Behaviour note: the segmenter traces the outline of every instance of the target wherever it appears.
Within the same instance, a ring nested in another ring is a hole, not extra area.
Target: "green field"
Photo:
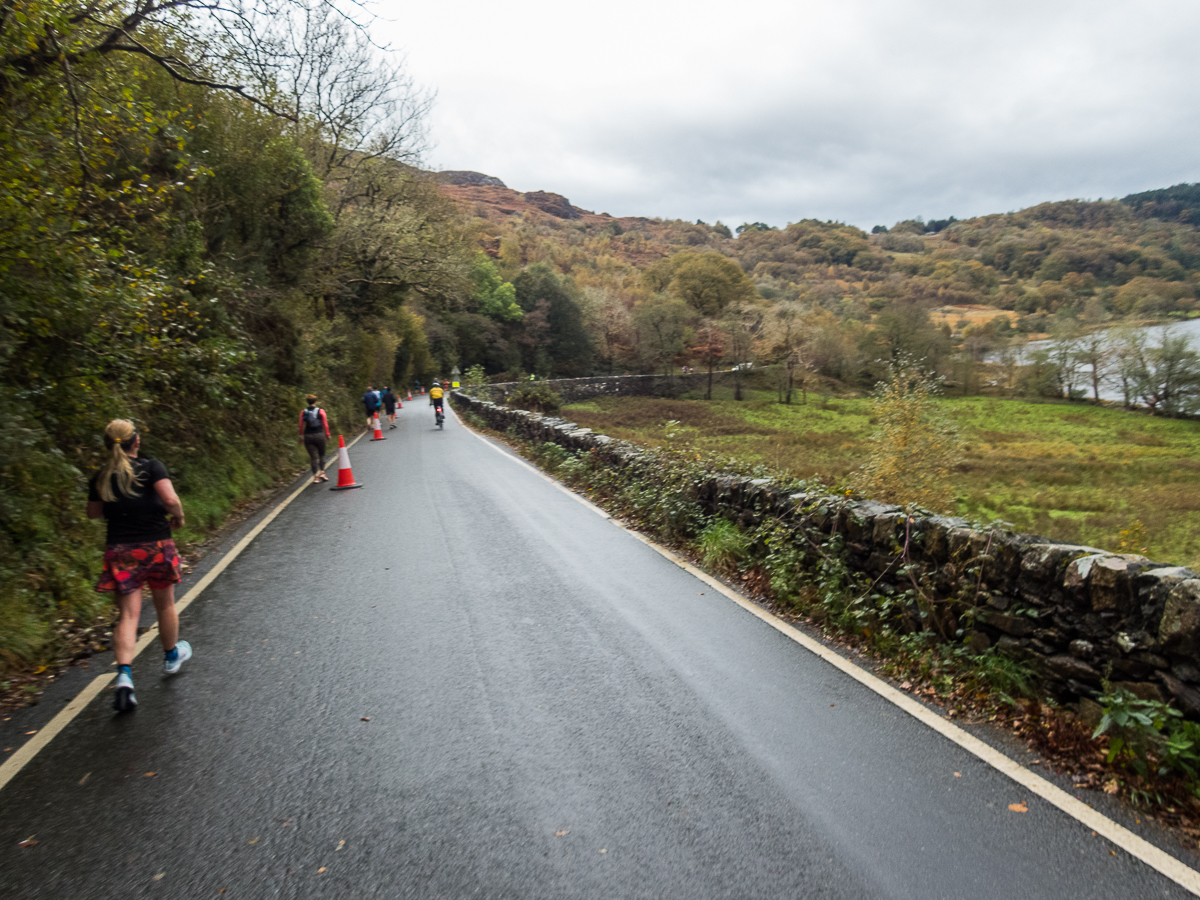
[[[1018,530],[1115,551],[1140,552],[1157,561],[1200,568],[1200,422],[1156,418],[1103,407],[981,398],[940,400],[946,414],[957,424],[964,443],[961,462],[954,474],[955,514],[977,521],[1002,520]],[[674,420],[672,443],[734,456],[804,478],[818,477],[830,486],[846,486],[869,451],[873,429],[869,398],[822,399],[810,394],[808,405],[776,403],[774,393],[751,391],[745,401],[629,398],[605,398],[566,407],[562,415],[599,432],[655,447],[667,440],[668,422]]]

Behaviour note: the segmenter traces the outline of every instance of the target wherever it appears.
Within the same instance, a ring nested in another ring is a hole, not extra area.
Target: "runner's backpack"
[[[306,432],[317,431],[321,431],[320,408],[314,407],[303,410],[304,419]]]

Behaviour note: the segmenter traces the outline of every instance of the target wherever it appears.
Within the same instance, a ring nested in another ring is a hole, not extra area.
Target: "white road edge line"
[[[915,700],[752,602],[664,547],[624,525],[598,506],[554,479],[541,470],[474,431],[467,429],[477,438],[497,452],[538,475],[556,488],[611,522],[779,632],[794,641],[954,743],[1195,895],[1200,896],[1200,873],[1087,805],[989,745],[973,736]]]
[[[13,756],[0,765],[0,790],[71,722],[116,676],[115,671],[96,677],[33,737],[14,752]],[[283,510],[312,484],[306,481],[281,502],[248,533],[181,598],[176,601],[176,609],[180,614],[210,585]],[[134,652],[134,659],[158,636],[158,628],[155,624],[137,642]],[[367,432],[362,432],[346,446],[352,447]]]

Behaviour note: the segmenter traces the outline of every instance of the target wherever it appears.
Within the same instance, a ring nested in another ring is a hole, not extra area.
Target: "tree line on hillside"
[[[329,4],[267,0],[252,11],[194,0],[98,7],[73,0],[0,0],[0,399],[9,440],[0,470],[0,669],[37,659],[51,650],[57,622],[90,620],[99,609],[92,587],[103,539],[83,515],[83,477],[97,465],[102,428],[114,416],[136,420],[148,453],[166,459],[197,527],[215,523],[234,502],[296,466],[295,418],[305,392],[314,391],[340,427],[352,427],[356,398],[367,381],[396,382],[433,372],[420,307],[449,308],[471,295],[475,251],[461,216],[417,169],[428,99],[409,82],[401,64],[377,49],[363,27]]]
[[[470,310],[443,315],[430,349],[444,365],[481,365],[492,378],[677,370],[680,366],[737,368],[751,362],[776,366],[781,399],[787,400],[812,372],[868,389],[901,353],[920,358],[947,378],[952,389],[971,394],[987,385],[1006,392],[1050,396],[1081,396],[1074,371],[1086,368],[1075,345],[1084,334],[1119,324],[1180,321],[1200,316],[1200,233],[1194,220],[1200,190],[1188,184],[1113,201],[1044,203],[1019,212],[964,220],[905,220],[871,234],[841,223],[805,220],[780,228],[749,222],[732,231],[722,223],[588,218],[568,221],[535,212],[498,216],[479,204],[469,211],[480,243],[499,249],[478,264],[500,283],[512,285],[527,316],[545,302],[539,293],[553,286],[560,314],[549,331],[534,339],[525,329],[545,329],[545,315],[474,329],[463,325]],[[1093,371],[1128,390],[1129,402],[1176,413],[1195,409],[1197,390],[1172,391],[1180,402],[1154,405],[1156,371],[1172,364],[1156,357],[1162,349],[1145,344],[1133,363],[1106,359]],[[1065,335],[1073,350],[1056,352],[1017,372],[1014,349],[1033,335]],[[574,353],[537,353],[559,327],[567,329]],[[996,312],[985,320],[956,311],[983,306]],[[1002,377],[982,364],[999,356],[1008,361]],[[485,342],[470,338],[485,329]]]

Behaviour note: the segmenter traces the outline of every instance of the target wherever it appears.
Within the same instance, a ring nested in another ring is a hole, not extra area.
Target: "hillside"
[[[702,333],[722,319],[723,347],[733,326],[748,328],[753,345],[746,355],[764,364],[795,354],[795,340],[780,332],[779,315],[803,318],[808,367],[825,375],[866,385],[873,379],[873,360],[903,350],[929,358],[951,378],[970,383],[971,374],[955,376],[956,362],[969,362],[1032,335],[1072,332],[1128,321],[1170,321],[1196,317],[1200,264],[1196,189],[1186,184],[1116,200],[1048,202],[1013,213],[927,223],[916,218],[868,233],[846,224],[804,219],[782,228],[747,222],[733,231],[724,224],[606,215],[581,209],[557,193],[514,191],[492,176],[458,172],[439,187],[469,218],[479,245],[494,262],[498,277],[509,282],[539,263],[564,282],[580,309],[595,350],[590,369],[641,371],[714,359],[711,340],[705,357]],[[753,297],[733,305],[719,290],[706,313],[684,294],[676,270],[712,267],[718,257],[734,262],[753,287]],[[646,309],[673,299],[690,304],[692,317],[677,309],[674,340],[649,340]],[[510,368],[492,359],[476,359],[491,373]]]

